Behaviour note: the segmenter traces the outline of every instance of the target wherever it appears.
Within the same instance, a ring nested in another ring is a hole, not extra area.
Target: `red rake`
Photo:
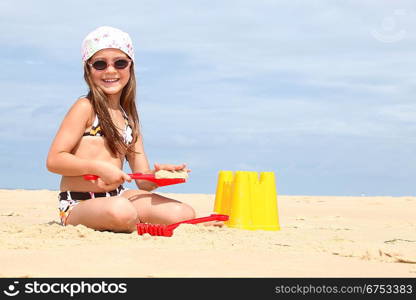
[[[210,216],[192,219],[168,225],[159,224],[155,224],[141,223],[136,224],[138,234],[141,235],[147,233],[153,236],[162,236],[169,237],[173,235],[173,230],[181,224],[196,224],[211,221],[227,221],[230,217],[227,215],[215,214],[211,214]]]
[[[127,174],[133,179],[145,180],[153,182],[159,186],[159,187],[169,185],[183,183],[187,181],[183,178],[155,178],[155,174],[149,174],[136,173],[132,174]],[[85,180],[95,180],[99,178],[97,177],[99,176],[95,175],[88,174],[83,176]]]

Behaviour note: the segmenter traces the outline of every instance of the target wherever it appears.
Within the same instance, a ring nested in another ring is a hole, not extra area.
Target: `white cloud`
[[[29,65],[42,65],[46,63],[44,61],[32,60],[25,60],[24,62]]]
[[[393,121],[400,122],[411,123],[406,125],[414,127],[412,128],[416,127],[416,104],[410,105],[412,104],[403,105],[397,104],[399,105],[395,105],[383,106],[378,109],[378,114],[383,118],[385,118]]]

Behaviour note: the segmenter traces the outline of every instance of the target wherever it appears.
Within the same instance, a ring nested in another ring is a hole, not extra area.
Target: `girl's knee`
[[[191,219],[195,218],[196,214],[194,209],[190,206],[186,204],[184,206],[183,213],[184,215],[183,216],[187,219]]]
[[[193,208],[187,204],[183,203],[179,203],[181,204],[176,205],[175,209],[173,209],[171,217],[173,218],[172,222],[170,223],[174,223],[184,221],[186,220],[195,218],[195,212]]]
[[[118,197],[113,199],[113,201],[108,205],[106,210],[106,214],[112,227],[114,227],[114,231],[131,232],[135,230],[135,225],[138,219],[137,211],[128,199],[122,197]]]

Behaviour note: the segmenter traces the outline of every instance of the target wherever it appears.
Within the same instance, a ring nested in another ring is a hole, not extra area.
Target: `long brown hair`
[[[120,154],[122,156],[127,152],[134,152],[134,145],[138,138],[139,132],[139,119],[136,107],[135,99],[136,95],[136,82],[133,64],[132,61],[130,68],[130,77],[125,87],[123,88],[120,99],[120,105],[126,113],[133,133],[133,142],[128,146],[124,141],[124,139],[113,122],[108,110],[108,97],[102,90],[94,84],[90,76],[90,68],[86,62],[84,65],[84,78],[89,88],[86,98],[90,101],[97,116],[100,121],[100,127],[103,134],[106,138],[109,147],[114,155]]]

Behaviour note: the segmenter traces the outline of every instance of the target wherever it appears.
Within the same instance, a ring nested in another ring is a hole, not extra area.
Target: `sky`
[[[416,54],[416,4],[412,1],[375,0],[361,1],[227,0],[129,1],[55,1],[1,0],[0,5],[0,96],[0,189],[59,189],[60,175],[48,172],[45,165],[48,150],[64,116],[73,103],[88,91],[83,79],[80,44],[87,33],[100,26],[113,26],[129,33],[135,48],[137,88],[137,103],[146,152],[150,163],[186,163],[191,170],[189,181],[184,184],[160,188],[159,192],[176,193],[215,193],[218,174],[220,170],[274,172],[278,195],[370,195],[403,196],[414,195],[416,172],[416,131],[415,78]]]

